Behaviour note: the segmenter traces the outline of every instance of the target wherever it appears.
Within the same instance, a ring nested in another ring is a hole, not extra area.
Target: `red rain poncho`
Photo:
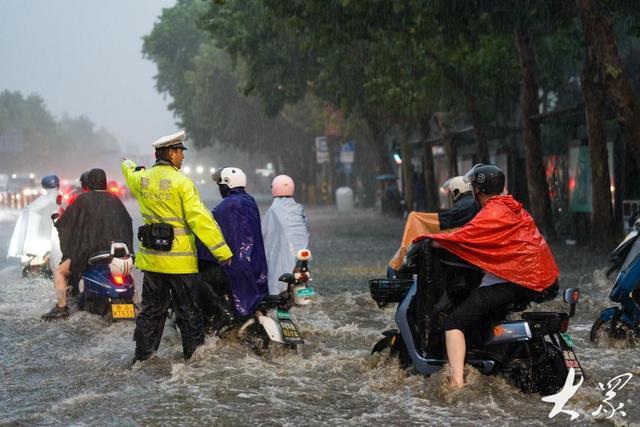
[[[472,264],[496,276],[536,291],[542,291],[557,280],[559,273],[556,263],[546,242],[529,213],[510,195],[491,197],[473,220],[454,232],[446,234],[426,234],[415,239],[414,243],[425,238],[430,238],[436,241],[445,249]]]

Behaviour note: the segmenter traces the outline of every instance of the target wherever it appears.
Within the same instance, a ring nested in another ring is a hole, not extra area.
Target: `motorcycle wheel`
[[[259,356],[263,355],[269,350],[270,339],[263,327],[257,322],[255,322],[248,326],[247,326],[241,338],[244,344],[248,346],[250,350]]]
[[[533,372],[535,383],[535,391],[541,395],[545,396],[557,393],[564,385],[567,376],[568,370],[565,364],[563,355],[561,351],[555,347],[550,345],[549,347],[550,353],[542,363],[534,367]]]
[[[611,319],[606,321],[599,317],[597,318],[592,327],[590,333],[590,340],[599,345],[603,337],[609,337],[617,341],[623,341],[632,346],[634,342],[635,335],[633,330],[624,322],[619,319],[612,329]]]
[[[404,342],[399,334],[395,335],[386,336],[378,341],[374,346],[370,354],[373,355],[377,353],[381,353],[389,349],[388,359],[397,358],[399,364],[402,369],[405,369],[409,367],[411,363],[410,357],[405,347]]]
[[[370,354],[371,355],[382,352],[386,349],[390,347],[389,338],[390,337],[385,337],[381,339],[373,346],[373,347]]]
[[[507,377],[510,382],[524,393],[538,393],[544,396],[553,394],[562,388],[566,379],[567,371],[561,351],[549,343],[548,348],[549,352],[542,361],[535,365],[532,364],[530,359],[518,359],[510,362],[511,367],[508,371]],[[533,356],[534,361],[539,357]]]

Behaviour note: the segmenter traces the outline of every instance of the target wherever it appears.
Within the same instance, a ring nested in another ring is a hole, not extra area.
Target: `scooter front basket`
[[[401,302],[413,284],[413,279],[369,279],[369,285],[372,298],[374,299],[379,307],[384,307],[389,303],[397,303]]]

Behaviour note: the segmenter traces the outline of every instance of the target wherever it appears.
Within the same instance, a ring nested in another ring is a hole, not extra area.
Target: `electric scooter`
[[[613,264],[607,272],[608,277],[614,270],[619,270],[609,296],[611,301],[619,305],[608,308],[600,312],[591,329],[590,338],[593,342],[598,342],[604,335],[619,341],[629,340],[630,345],[634,343],[635,338],[640,332],[640,238],[640,218],[635,223],[624,239],[610,254],[610,260]]]
[[[111,244],[110,250],[94,254],[89,260],[87,267],[77,285],[77,303],[79,310],[99,315],[110,321],[135,319],[135,309],[133,301],[135,288],[131,272],[133,268],[133,260],[126,244],[117,242]]]
[[[382,307],[393,302],[399,303],[395,316],[397,328],[383,332],[384,337],[373,347],[372,354],[389,349],[389,357],[398,357],[402,368],[412,367],[421,374],[428,376],[440,370],[447,361],[444,340],[443,321],[480,281],[483,272],[444,250],[438,250],[438,256],[432,252],[428,238],[411,247],[405,259],[405,264],[418,269],[417,280],[397,279],[376,279],[369,281],[372,298]],[[494,315],[492,321],[485,325],[478,325],[478,332],[467,339],[466,363],[472,365],[482,373],[501,375],[523,391],[547,395],[555,393],[564,385],[569,369],[574,368],[578,377],[585,375],[573,350],[572,338],[567,334],[569,319],[574,315],[579,296],[579,290],[570,288],[564,291],[564,299],[569,305],[569,313],[557,312],[523,312],[520,320],[505,320],[508,313],[526,310],[526,305],[513,305]],[[556,297],[559,289],[556,283],[543,292],[536,302],[548,301]],[[436,272],[447,277],[432,277]],[[437,288],[442,285],[444,289],[438,294]]]
[[[311,252],[307,249],[298,250],[296,263],[293,273],[285,273],[278,280],[287,284],[287,289],[279,295],[266,295],[258,305],[253,315],[239,326],[237,334],[240,339],[248,344],[251,349],[258,354],[265,353],[268,349],[271,341],[293,349],[298,349],[304,342],[293,317],[289,311],[296,305],[308,305],[315,294],[314,289],[309,286],[311,275],[308,266],[308,262],[311,258]]]

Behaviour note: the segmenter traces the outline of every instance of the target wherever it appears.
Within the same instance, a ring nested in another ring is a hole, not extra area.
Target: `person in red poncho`
[[[431,238],[433,247],[441,247],[483,270],[485,274],[480,285],[448,316],[444,323],[446,347],[451,373],[449,379],[451,386],[459,388],[464,386],[463,372],[466,349],[465,333],[472,332],[477,324],[486,320],[491,312],[513,303],[530,302],[551,286],[556,286],[559,271],[549,248],[530,214],[510,195],[501,195],[504,189],[505,175],[497,166],[477,164],[463,178],[472,185],[475,196],[482,206],[480,212],[468,223],[456,231],[446,234],[429,234],[415,238],[414,243],[425,238]]]

